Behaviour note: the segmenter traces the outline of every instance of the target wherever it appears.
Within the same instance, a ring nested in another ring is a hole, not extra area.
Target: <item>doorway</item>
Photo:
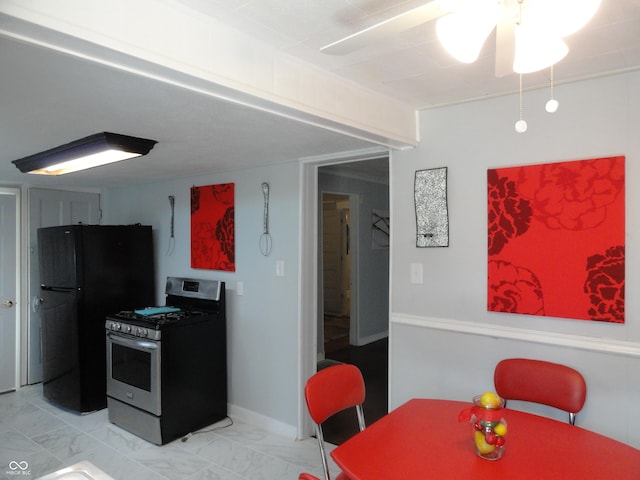
[[[348,347],[351,343],[350,331],[351,305],[351,268],[350,219],[349,196],[344,194],[322,193],[322,237],[323,293],[322,297],[323,311],[323,345],[325,356]]]
[[[388,409],[389,252],[388,243],[381,242],[376,227],[380,212],[389,212],[389,161],[386,155],[380,158],[319,166],[316,184],[318,193],[318,273],[319,295],[317,299],[318,309],[318,369],[340,362],[353,364],[359,367],[364,377],[367,393],[364,407],[366,423],[370,424],[385,415]],[[339,445],[357,431],[357,422],[349,416],[354,412],[343,412],[324,423],[323,427],[326,441]]]
[[[335,173],[339,181],[354,177],[350,172],[355,165],[356,177],[371,177],[372,184],[382,184],[383,196],[389,203],[390,193],[390,169],[389,150],[378,147],[347,154],[340,158],[329,156],[322,158],[315,157],[303,160],[300,172],[301,190],[302,194],[300,214],[301,236],[300,260],[301,272],[300,280],[299,357],[298,438],[306,438],[312,435],[314,427],[308,414],[303,391],[306,380],[317,371],[319,360],[325,358],[319,339],[323,338],[321,270],[322,259],[320,245],[321,220],[320,209],[322,191],[346,191],[341,188],[325,188],[324,173]],[[376,311],[386,315],[386,329],[377,340],[388,340],[389,330],[389,289],[390,285],[389,266],[389,251],[387,247],[386,254],[385,272],[380,275],[381,288],[366,288],[368,292],[378,292],[373,302],[368,302]],[[388,343],[382,356],[388,367]],[[369,195],[360,198],[363,204],[360,211],[369,211],[364,205]],[[385,399],[389,396],[388,389],[389,379],[385,383]],[[368,235],[357,235],[362,240]],[[365,278],[360,270],[358,277]]]

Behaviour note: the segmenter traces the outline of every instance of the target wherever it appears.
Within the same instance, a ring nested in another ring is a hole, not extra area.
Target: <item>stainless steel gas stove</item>
[[[166,305],[121,312],[107,317],[105,326],[107,333],[107,400],[110,421],[153,443],[161,445],[225,418],[227,413],[226,323],[224,282],[173,277],[168,277],[166,287]]]

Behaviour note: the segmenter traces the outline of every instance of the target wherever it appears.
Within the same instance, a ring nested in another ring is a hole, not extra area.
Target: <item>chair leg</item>
[[[356,408],[357,415],[360,431],[364,430],[366,426],[365,421],[363,409],[362,405],[357,405]]]
[[[575,425],[576,415],[576,413],[570,412],[569,415],[569,422],[571,425]]]
[[[325,476],[325,480],[331,480],[330,475],[327,457],[325,449],[322,429],[320,425],[316,425],[316,434],[319,445],[322,462]]]

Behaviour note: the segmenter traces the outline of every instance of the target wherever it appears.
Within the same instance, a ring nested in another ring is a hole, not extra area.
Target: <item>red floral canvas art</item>
[[[625,156],[613,157],[527,166],[493,169],[488,170],[488,310],[492,311],[620,323],[624,323],[625,245]]]
[[[196,268],[229,271],[235,271],[234,194],[234,183],[196,187],[191,187],[191,267]]]

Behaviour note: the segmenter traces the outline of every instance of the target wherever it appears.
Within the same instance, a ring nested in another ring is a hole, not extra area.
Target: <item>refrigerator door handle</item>
[[[67,292],[71,293],[72,292],[79,291],[82,289],[79,287],[60,287],[41,285],[41,289],[46,291],[59,292]]]

